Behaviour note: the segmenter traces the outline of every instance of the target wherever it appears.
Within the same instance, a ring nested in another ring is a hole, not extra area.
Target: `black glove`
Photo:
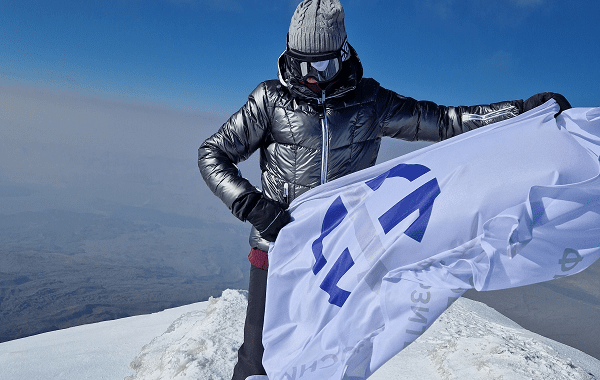
[[[279,203],[263,196],[258,201],[255,206],[250,212],[247,217],[247,219],[258,231],[263,238],[271,242],[275,241],[280,230],[283,227],[290,222],[291,218],[288,211],[283,208]]]
[[[251,193],[246,195],[235,201],[232,207],[232,211],[235,216],[242,220],[250,222],[258,231],[263,238],[271,242],[275,241],[280,229],[290,222],[291,218],[289,212],[282,207],[278,202],[265,197],[260,193]]]
[[[554,115],[556,117],[563,111],[572,108],[568,101],[563,95],[555,93],[549,92],[543,92],[534,95],[524,101],[523,112],[526,112],[534,108],[543,104],[550,99],[554,99],[558,104],[560,108],[559,112]]]

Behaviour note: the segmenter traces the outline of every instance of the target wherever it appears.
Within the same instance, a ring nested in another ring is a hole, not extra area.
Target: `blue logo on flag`
[[[403,233],[418,242],[422,240],[430,218],[433,204],[440,191],[437,179],[434,178],[423,185],[399,201],[377,219],[386,235],[402,221],[415,211],[419,209],[419,216]],[[322,223],[321,234],[312,244],[312,250],[316,261],[313,267],[313,274],[318,274],[327,262],[323,254],[323,239],[340,225],[347,215],[348,211],[342,200],[341,196],[338,196],[327,210]],[[329,303],[341,307],[351,293],[338,287],[337,284],[342,277],[355,264],[347,247],[338,258],[319,287],[329,294]],[[407,179],[412,182],[431,170],[425,166],[416,164],[399,164],[388,171],[364,183],[373,191],[377,191],[387,178],[399,177]]]

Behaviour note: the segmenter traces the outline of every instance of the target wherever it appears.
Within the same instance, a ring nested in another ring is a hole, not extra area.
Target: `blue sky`
[[[285,47],[285,37],[297,0],[85,0],[1,0],[0,5],[0,82],[38,88],[87,94],[120,100],[149,102],[209,111],[228,112],[236,110],[260,81],[276,77],[276,60]],[[600,106],[600,52],[599,2],[595,0],[404,0],[345,0],[346,26],[350,43],[356,48],[365,68],[365,75],[376,79],[384,86],[404,95],[448,105],[467,105],[527,97],[543,90],[563,93],[574,106]]]

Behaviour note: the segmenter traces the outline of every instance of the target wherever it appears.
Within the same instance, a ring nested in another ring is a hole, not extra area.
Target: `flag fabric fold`
[[[263,341],[265,349],[263,363],[270,380],[365,379],[388,360],[421,335],[450,304],[471,287],[481,291],[521,286],[579,273],[600,257],[600,108],[577,108],[565,111],[555,119],[558,106],[553,100],[518,117],[475,130],[317,187],[295,200],[290,206],[293,221],[283,229],[269,251],[269,268]]]

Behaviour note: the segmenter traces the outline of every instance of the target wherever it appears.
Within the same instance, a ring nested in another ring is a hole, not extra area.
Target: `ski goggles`
[[[346,40],[339,51],[324,54],[314,55],[308,55],[288,48],[284,53],[288,70],[292,76],[302,82],[311,77],[318,82],[328,82],[334,79],[341,70],[343,61],[347,60],[349,56],[349,48]]]

